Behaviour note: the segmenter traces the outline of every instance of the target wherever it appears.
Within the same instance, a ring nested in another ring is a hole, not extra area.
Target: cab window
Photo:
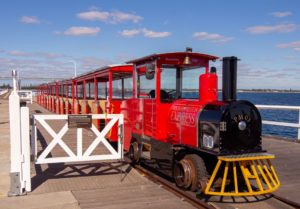
[[[152,98],[152,99],[156,98],[155,87],[156,89],[155,80],[156,80],[154,76],[154,79],[150,80],[146,78],[144,69],[139,69],[138,72],[137,91],[138,89],[138,98]]]

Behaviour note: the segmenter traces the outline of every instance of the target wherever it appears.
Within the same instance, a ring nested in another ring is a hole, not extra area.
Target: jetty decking
[[[10,182],[9,173],[10,164],[9,151],[9,130],[8,107],[8,100],[0,99],[0,114],[1,112],[0,124],[0,208],[16,208],[20,207],[27,208],[107,208],[111,209],[118,208],[194,208],[194,207],[158,185],[150,181],[135,170],[128,164],[124,162],[104,163],[84,163],[36,165],[32,164],[32,192],[23,197],[11,198],[6,197]],[[268,137],[263,140],[264,147],[271,153],[275,154],[276,158],[273,163],[281,182],[281,187],[275,194],[300,204],[300,194],[298,191],[300,187],[300,165],[299,163],[300,143],[277,139]],[[41,128],[39,139],[39,149],[44,148],[44,143],[48,143],[51,139]],[[50,113],[45,109],[34,103],[30,106],[30,113]],[[72,134],[65,139],[70,147],[75,146],[76,141],[72,140]],[[58,149],[51,154],[59,156],[62,151]],[[53,124],[53,127],[59,127],[59,124]],[[93,138],[92,135],[87,134],[88,138]]]
[[[0,195],[0,208],[17,208],[22,206],[22,208],[93,208],[145,208],[181,208],[185,209],[194,208],[192,205],[182,200],[172,193],[162,188],[158,185],[152,182],[132,168],[127,162],[99,163],[87,163],[51,164],[35,165],[33,162],[31,167],[32,181],[32,192],[26,196],[19,198],[14,197],[6,198],[10,183],[9,174],[10,162],[9,155],[9,130],[8,107],[8,100],[1,100],[0,109],[1,115],[0,128],[1,132],[0,145],[0,169]],[[52,139],[41,127],[38,134],[39,150],[43,149],[45,144],[49,143]],[[30,106],[30,113],[51,113],[34,103]],[[71,133],[63,140],[68,144],[70,148],[75,149],[76,140],[71,135],[75,133]],[[58,147],[50,154],[54,156],[59,156],[64,152]],[[54,130],[59,129],[61,124],[54,123],[50,125]],[[95,136],[87,134],[87,142]]]
[[[275,160],[272,161],[275,168],[279,177],[281,184],[278,190],[274,194],[295,202],[300,203],[300,194],[299,190],[300,186],[300,143],[298,142],[289,141],[284,139],[276,138],[265,137],[263,140],[263,145],[266,150],[276,156]]]

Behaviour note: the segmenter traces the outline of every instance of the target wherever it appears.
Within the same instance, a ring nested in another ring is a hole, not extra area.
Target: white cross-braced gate
[[[106,115],[102,114],[92,114],[92,119],[109,119],[109,121],[101,132],[92,123],[91,130],[97,136],[94,140],[84,152],[83,151],[82,135],[83,131],[82,128],[77,128],[77,150],[75,154],[62,139],[69,129],[67,120],[69,115],[33,115],[33,121],[32,134],[31,141],[32,153],[35,157],[35,164],[54,163],[81,162],[88,161],[118,160],[123,160],[123,114],[110,114]],[[37,123],[39,123],[53,138],[51,142],[47,146],[41,153],[38,157],[37,154]],[[105,137],[113,127],[116,124],[118,124],[118,147],[117,151],[112,147]],[[55,132],[45,120],[61,120],[66,122],[60,131]],[[58,145],[65,151],[68,156],[64,157],[47,157],[51,152],[56,145]],[[105,154],[91,155],[95,149],[101,142],[109,152],[109,154]]]

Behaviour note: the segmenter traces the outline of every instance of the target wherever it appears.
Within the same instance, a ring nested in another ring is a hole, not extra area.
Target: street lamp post
[[[77,65],[75,61],[74,60],[70,60],[67,62],[73,63],[74,67],[74,77],[78,76],[77,75]]]

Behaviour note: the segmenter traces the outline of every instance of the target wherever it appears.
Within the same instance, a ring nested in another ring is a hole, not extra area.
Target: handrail
[[[18,90],[17,92],[20,97],[20,100],[23,101],[30,101],[32,105],[32,98],[33,100],[32,95],[32,91],[28,90]]]
[[[0,96],[5,94],[10,90],[8,89],[4,89],[6,90],[1,90],[0,92]]]
[[[298,128],[298,135],[297,139],[300,140],[300,106],[290,106],[272,105],[257,105],[255,106],[259,109],[265,109],[282,110],[290,110],[299,111],[299,116],[298,123],[291,123],[281,122],[273,121],[263,120],[262,122],[263,124],[279,126],[283,126],[287,127]]]

